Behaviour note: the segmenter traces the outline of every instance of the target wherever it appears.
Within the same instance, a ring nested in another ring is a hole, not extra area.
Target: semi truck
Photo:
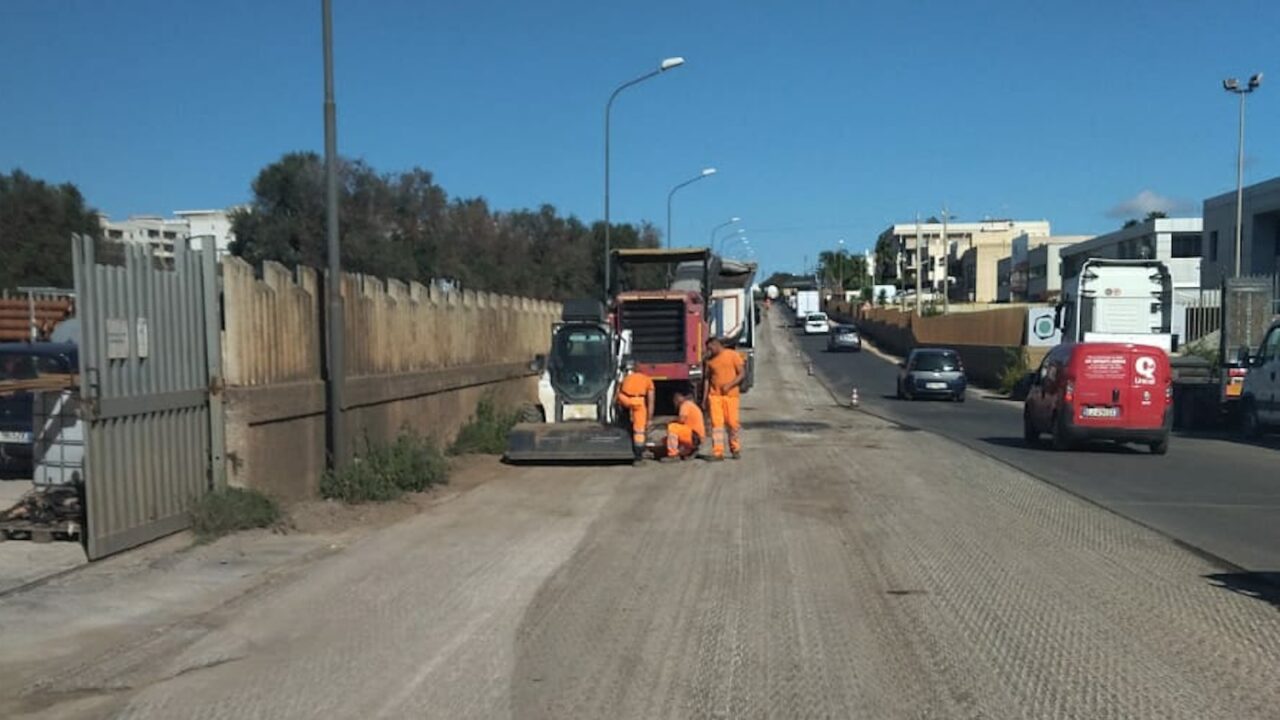
[[[1066,342],[1130,342],[1160,347],[1169,353],[1174,382],[1174,426],[1184,428],[1236,421],[1239,415],[1239,402],[1248,370],[1249,348],[1259,340],[1271,316],[1272,288],[1270,281],[1245,278],[1228,279],[1223,282],[1218,341],[1188,348],[1173,331],[1172,279],[1166,264],[1157,260],[1126,260],[1091,258],[1084,261],[1073,275],[1064,278],[1062,299],[1055,315]]]

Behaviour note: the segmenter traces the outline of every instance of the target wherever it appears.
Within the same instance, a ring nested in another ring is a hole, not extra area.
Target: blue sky
[[[340,151],[385,170],[424,166],[454,195],[483,196],[500,209],[548,204],[591,220],[602,215],[602,112],[611,89],[675,54],[688,58],[686,66],[627,91],[614,106],[614,219],[664,222],[667,189],[710,164],[721,172],[677,194],[674,232],[677,242],[704,241],[712,225],[737,214],[766,269],[798,270],[805,259],[845,238],[849,248],[869,247],[884,226],[949,206],[963,221],[996,215],[1051,220],[1056,234],[1095,233],[1119,226],[1117,205],[1169,204],[1195,214],[1202,198],[1234,187],[1236,103],[1220,87],[1222,77],[1264,71],[1273,78],[1249,99],[1248,180],[1280,175],[1280,3],[1272,1],[850,2],[425,2],[421,0],[334,1]],[[116,217],[244,202],[255,172],[287,150],[323,148],[319,1],[2,0],[0,9],[0,167],[78,184],[92,204]]]

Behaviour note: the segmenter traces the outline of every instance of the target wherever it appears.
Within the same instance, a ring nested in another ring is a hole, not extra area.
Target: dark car
[[[858,353],[861,349],[861,339],[855,326],[849,325],[836,325],[829,331],[827,347],[828,352],[854,351]]]
[[[33,396],[29,391],[6,389],[5,384],[12,386],[46,376],[64,377],[69,385],[73,376],[78,372],[78,354],[75,344],[53,343],[0,343],[0,467],[10,472],[30,469],[33,444]]]
[[[912,351],[901,364],[896,388],[898,399],[935,398],[944,398],[964,402],[967,382],[960,356],[955,350],[940,348],[921,348]]]

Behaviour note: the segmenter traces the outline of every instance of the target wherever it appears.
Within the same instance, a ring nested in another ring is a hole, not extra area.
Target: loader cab
[[[584,420],[608,423],[614,419],[612,399],[619,377],[622,357],[630,351],[630,336],[628,332],[616,333],[609,322],[603,304],[597,301],[582,300],[565,302],[561,321],[553,326],[551,345],[539,391],[543,417],[550,422]]]

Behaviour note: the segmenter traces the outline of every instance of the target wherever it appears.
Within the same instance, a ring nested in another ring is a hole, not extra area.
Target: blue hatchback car
[[[0,468],[8,472],[30,470],[34,436],[33,417],[33,395],[29,392],[20,390],[14,392],[4,391],[5,382],[35,380],[43,376],[65,376],[68,380],[78,372],[78,353],[76,345],[68,343],[0,343]]]

